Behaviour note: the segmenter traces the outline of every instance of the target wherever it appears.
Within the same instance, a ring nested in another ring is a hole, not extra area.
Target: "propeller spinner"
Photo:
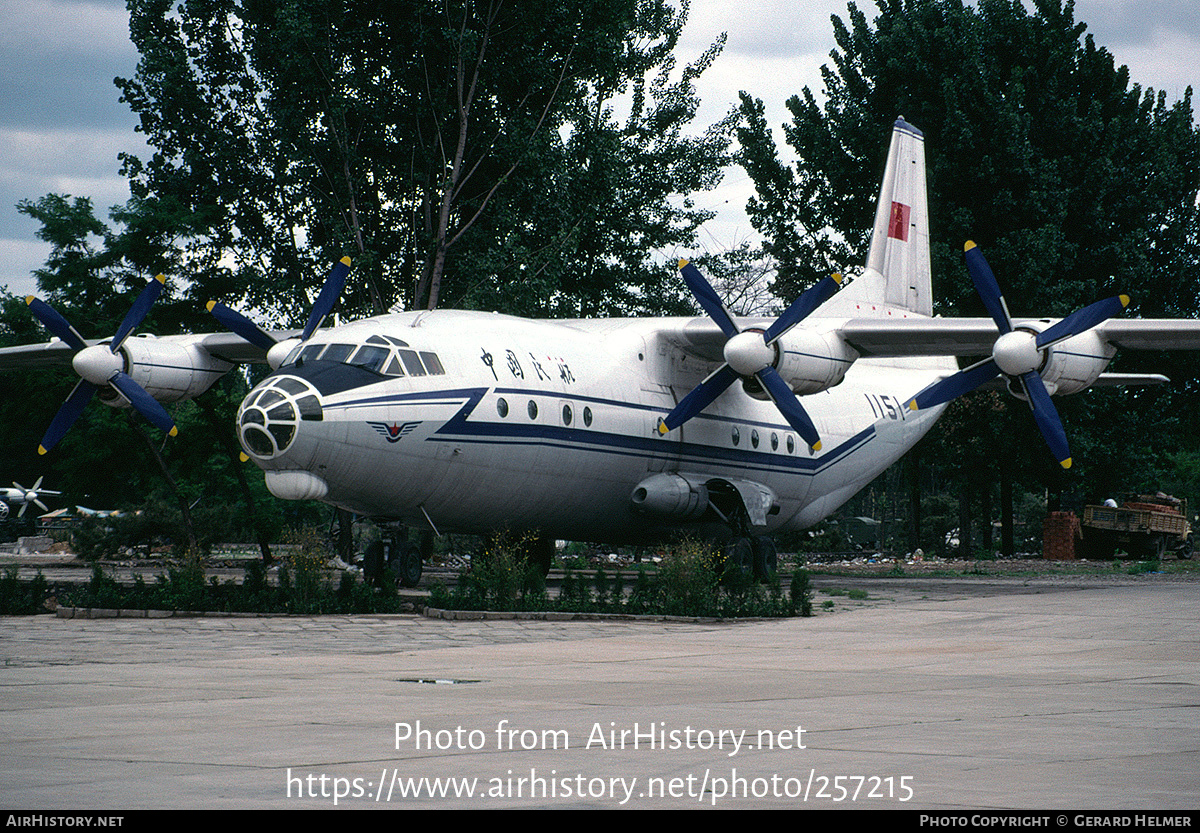
[[[739,330],[717,294],[695,266],[682,259],[679,264],[684,280],[701,305],[727,338],[723,351],[725,362],[678,403],[676,407],[659,423],[659,433],[665,434],[699,414],[739,378],[756,378],[787,421],[814,451],[821,447],[817,430],[794,393],[775,368],[776,353],[775,342],[832,296],[840,284],[841,275],[824,278],[806,291],[766,330],[753,329]]]
[[[1121,295],[1097,302],[1073,313],[1040,333],[1014,329],[1006,303],[993,273],[974,242],[968,241],[964,248],[967,267],[975,286],[1000,334],[993,346],[992,356],[925,388],[908,403],[911,410],[942,404],[969,392],[1000,375],[1017,381],[1022,387],[1039,429],[1055,457],[1064,468],[1070,468],[1072,461],[1064,428],[1039,372],[1045,350],[1058,342],[1087,331],[1123,310],[1130,301],[1129,295]]]
[[[207,306],[208,311],[227,328],[244,339],[268,352],[268,363],[276,370],[296,345],[309,339],[332,309],[343,289],[352,264],[349,257],[343,257],[333,268],[312,307],[308,321],[300,337],[278,341],[243,314],[219,302],[210,301]]]
[[[39,446],[39,454],[45,454],[58,443],[76,421],[97,390],[107,385],[125,397],[135,409],[154,425],[171,436],[178,434],[174,422],[166,410],[137,383],[124,372],[124,361],[119,352],[121,346],[133,330],[139,326],[162,291],[166,277],[158,275],[146,285],[124,318],[110,342],[89,347],[77,331],[61,314],[44,302],[32,296],[27,296],[26,300],[32,314],[53,334],[76,350],[72,360],[73,367],[81,378],[54,417]]]

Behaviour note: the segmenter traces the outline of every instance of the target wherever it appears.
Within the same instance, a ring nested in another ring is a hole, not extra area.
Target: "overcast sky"
[[[135,118],[119,101],[113,78],[133,75],[138,57],[128,38],[128,17],[123,0],[0,0],[0,284],[19,296],[36,290],[29,272],[42,265],[50,248],[35,237],[39,225],[15,211],[16,202],[54,192],[91,198],[100,215],[129,197],[116,156],[123,150],[141,154],[146,149],[134,131]],[[807,85],[820,91],[819,69],[834,46],[830,15],[846,16],[846,0],[743,0],[735,4],[720,0],[693,0],[691,18],[682,47],[683,59],[695,58],[724,30],[729,42],[715,65],[700,79],[705,121],[716,121],[736,100],[739,89],[765,100],[772,125],[785,121],[784,101]],[[1170,100],[1181,98],[1187,85],[1194,85],[1200,60],[1200,5],[1193,0],[1076,0],[1076,18],[1131,71],[1132,81],[1166,91]],[[697,196],[698,205],[720,209],[722,215],[706,229],[701,245],[712,250],[728,247],[754,235],[741,209],[752,190],[743,172],[733,168],[718,191]],[[870,17],[875,5],[868,0],[859,4]]]

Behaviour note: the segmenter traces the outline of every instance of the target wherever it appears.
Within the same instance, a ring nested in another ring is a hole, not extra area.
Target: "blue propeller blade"
[[[974,242],[968,240],[964,249],[967,268],[975,286],[989,313],[1002,334],[1012,331],[1011,318],[997,281],[986,261]]]
[[[698,414],[719,396],[739,378],[737,372],[724,363],[720,368],[703,381],[678,403],[676,407],[660,422],[659,431],[664,434],[677,427]]]
[[[86,343],[80,335],[61,314],[44,302],[32,296],[27,296],[26,301],[32,314],[54,335],[77,351],[86,347]]]
[[[840,275],[823,278],[803,293],[789,307],[765,332],[764,339],[768,345],[773,344],[778,338],[807,317],[834,294],[840,285]]]
[[[1035,341],[1037,347],[1041,349],[1062,340],[1086,331],[1120,312],[1128,305],[1130,298],[1125,294],[1097,302],[1073,313],[1037,335]]]
[[[819,450],[821,446],[818,433],[813,423],[800,404],[798,399],[777,371],[769,366],[755,374],[787,421],[813,450]]]
[[[1072,461],[1065,432],[1059,416],[1039,374],[1035,371],[1031,371],[1020,378],[1039,429],[1055,457],[1065,469],[1071,467]]]
[[[715,291],[694,265],[685,261],[680,261],[680,268],[685,282],[702,307],[720,328],[727,338],[731,338],[740,332]]]
[[[112,353],[116,354],[121,345],[131,332],[143,321],[149,310],[162,291],[165,281],[165,275],[159,274],[147,284],[127,313],[117,330],[111,342],[110,347]]]
[[[57,444],[76,421],[97,390],[95,386],[81,378],[56,414],[45,434],[39,446],[39,454],[45,454]]]
[[[209,302],[207,306],[208,311],[224,326],[250,343],[264,350],[270,350],[277,342],[247,317],[227,306],[218,302]]]
[[[351,261],[349,257],[343,257],[334,267],[325,283],[314,304],[308,321],[301,337],[301,341],[307,341],[319,326],[322,320],[332,309],[341,293],[350,270]]]
[[[927,387],[916,395],[908,404],[910,410],[917,410],[948,402],[973,390],[997,376],[1000,372],[994,360],[989,358],[966,368]]]
[[[177,431],[173,420],[160,403],[152,397],[139,385],[131,378],[123,372],[117,372],[110,380],[110,384],[129,400],[133,407],[155,426],[171,436],[175,436]]]

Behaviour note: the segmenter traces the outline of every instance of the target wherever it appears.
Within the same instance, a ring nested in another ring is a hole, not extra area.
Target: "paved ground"
[[[338,806],[452,808],[773,807],[1115,809],[1195,810],[1200,789],[1200,583],[1131,577],[1100,582],[1064,580],[874,580],[866,602],[836,596],[837,609],[809,619],[741,623],[449,622],[402,616],[80,620],[28,617],[0,619],[0,806],[13,809],[306,808]],[[852,580],[823,579],[825,586],[847,586]]]

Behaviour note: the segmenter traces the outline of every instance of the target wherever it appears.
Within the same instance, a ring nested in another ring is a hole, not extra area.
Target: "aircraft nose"
[[[253,390],[242,403],[238,413],[238,433],[241,444],[248,455],[262,461],[274,459],[285,453],[295,441],[301,421],[323,421],[323,412],[318,393],[308,382],[293,376],[276,376],[269,378]]]

